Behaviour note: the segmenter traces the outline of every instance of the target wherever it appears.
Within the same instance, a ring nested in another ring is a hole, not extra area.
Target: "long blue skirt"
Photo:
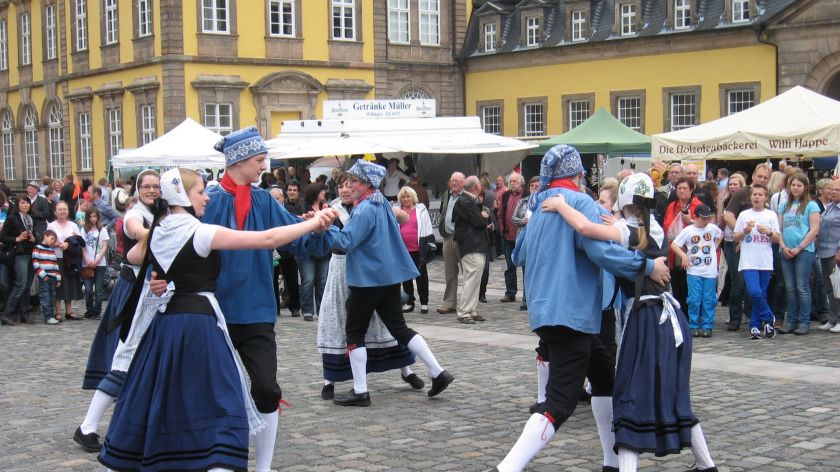
[[[181,313],[156,316],[144,337],[133,360],[121,392],[117,399],[113,416],[99,459],[102,464],[115,470],[172,471],[202,471],[215,467],[229,468],[238,471],[247,471],[249,426],[241,386],[233,356],[214,317],[203,314]]]
[[[691,410],[690,387],[692,341],[684,315],[680,310],[676,310],[683,341],[679,347],[675,347],[674,332],[670,321],[659,324],[662,307],[661,301],[650,304],[642,304],[638,310],[634,308],[628,317],[617,362],[617,368],[613,398],[613,428],[615,432],[615,449],[624,448],[637,452],[651,452],[659,456],[677,453],[682,449],[691,445],[691,428],[699,422]]]
[[[87,390],[96,389],[102,380],[110,371],[114,353],[119,342],[119,328],[110,333],[106,333],[106,329],[109,323],[119,315],[128,300],[134,283],[120,276],[116,282],[106,309],[101,319],[91,345],[84,378],[82,388]]]

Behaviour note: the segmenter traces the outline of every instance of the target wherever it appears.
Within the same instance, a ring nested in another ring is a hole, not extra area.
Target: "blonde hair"
[[[189,169],[179,168],[184,189],[188,192],[198,183],[203,181],[200,175],[196,171]]]
[[[414,205],[417,205],[418,201],[418,197],[416,191],[412,188],[408,186],[403,186],[398,193],[397,197],[400,201],[404,195],[409,195]]]
[[[746,187],[746,183],[744,178],[742,175],[738,174],[734,174],[730,175],[729,180],[732,181],[734,180],[740,182],[742,188]]]
[[[613,177],[605,178],[600,188],[600,191],[608,191],[611,199],[614,204],[617,200],[617,195],[619,184],[618,180]]]
[[[770,179],[768,183],[768,189],[771,194],[774,194],[778,192],[783,189],[783,184],[786,178],[786,173],[779,171],[774,171],[771,175]]]

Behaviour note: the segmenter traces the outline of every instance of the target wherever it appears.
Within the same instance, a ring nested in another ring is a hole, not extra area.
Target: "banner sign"
[[[323,119],[343,119],[347,118],[366,119],[397,118],[423,118],[436,116],[436,99],[395,99],[393,100],[324,100],[323,105]]]
[[[795,136],[783,136],[773,137],[744,132],[729,136],[725,139],[689,142],[681,142],[675,139],[669,139],[660,135],[653,135],[652,155],[666,161],[689,159],[754,159],[772,157],[818,157],[836,154],[840,148],[840,133],[832,129],[826,129]]]

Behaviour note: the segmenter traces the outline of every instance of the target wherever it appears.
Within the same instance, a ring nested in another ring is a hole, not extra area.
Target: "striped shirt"
[[[39,244],[35,246],[32,252],[32,263],[35,271],[40,279],[45,279],[48,277],[53,277],[57,282],[61,282],[61,276],[55,252],[53,248],[44,246]]]

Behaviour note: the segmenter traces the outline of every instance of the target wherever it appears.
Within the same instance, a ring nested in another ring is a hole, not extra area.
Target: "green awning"
[[[606,109],[602,107],[588,119],[573,129],[561,135],[536,142],[539,146],[531,150],[530,155],[543,155],[553,146],[559,144],[565,144],[573,146],[581,153],[595,153],[611,155],[617,155],[633,153],[651,153],[651,138],[626,126],[610,114]]]

